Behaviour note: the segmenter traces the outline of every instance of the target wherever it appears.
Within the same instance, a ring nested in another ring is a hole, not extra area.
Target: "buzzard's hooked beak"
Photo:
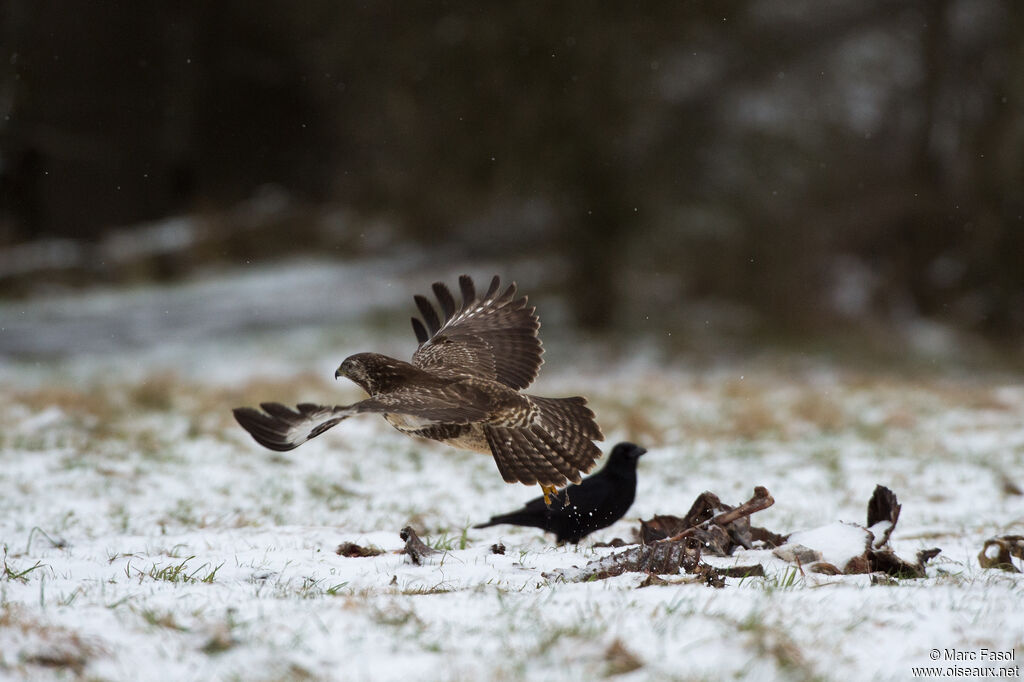
[[[338,367],[335,373],[335,378],[336,380],[343,377],[351,379],[353,378],[353,364],[346,359]]]

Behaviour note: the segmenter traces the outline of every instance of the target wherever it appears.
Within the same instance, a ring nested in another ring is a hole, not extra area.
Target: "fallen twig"
[[[767,489],[761,485],[754,488],[754,494],[752,498],[738,506],[720,513],[710,519],[670,537],[656,542],[676,542],[695,533],[699,529],[705,529],[711,526],[718,526],[723,527],[740,519],[767,508],[774,504],[774,500]]]

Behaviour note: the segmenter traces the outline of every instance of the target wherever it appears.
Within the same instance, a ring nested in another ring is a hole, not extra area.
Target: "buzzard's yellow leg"
[[[553,485],[546,485],[542,484],[541,486],[543,493],[545,505],[550,505],[551,502],[550,497],[557,493],[557,487]]]

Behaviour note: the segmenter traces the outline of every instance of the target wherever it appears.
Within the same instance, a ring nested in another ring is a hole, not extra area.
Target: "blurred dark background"
[[[1024,337],[1024,4],[1010,0],[917,1],[737,0],[718,2],[563,3],[343,2],[336,0],[207,2],[3,0],[0,9],[0,294],[19,297],[47,285],[177,279],[200,269],[307,252],[347,259],[411,248],[463,259],[536,260],[552,271],[582,328],[663,327],[667,315],[686,325],[714,324],[793,335],[923,321],[1011,344]]]

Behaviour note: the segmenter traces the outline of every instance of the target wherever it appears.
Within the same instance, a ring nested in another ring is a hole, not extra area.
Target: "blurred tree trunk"
[[[977,210],[965,231],[964,255],[969,286],[981,292],[984,303],[983,318],[978,327],[1001,336],[1020,336],[1024,331],[1024,112],[1024,4],[1010,1],[1007,5],[1008,18],[1002,35],[985,54],[987,58],[996,53],[1001,56],[1001,75],[986,104],[988,116],[981,124],[965,132],[973,152],[967,174],[969,191]]]

